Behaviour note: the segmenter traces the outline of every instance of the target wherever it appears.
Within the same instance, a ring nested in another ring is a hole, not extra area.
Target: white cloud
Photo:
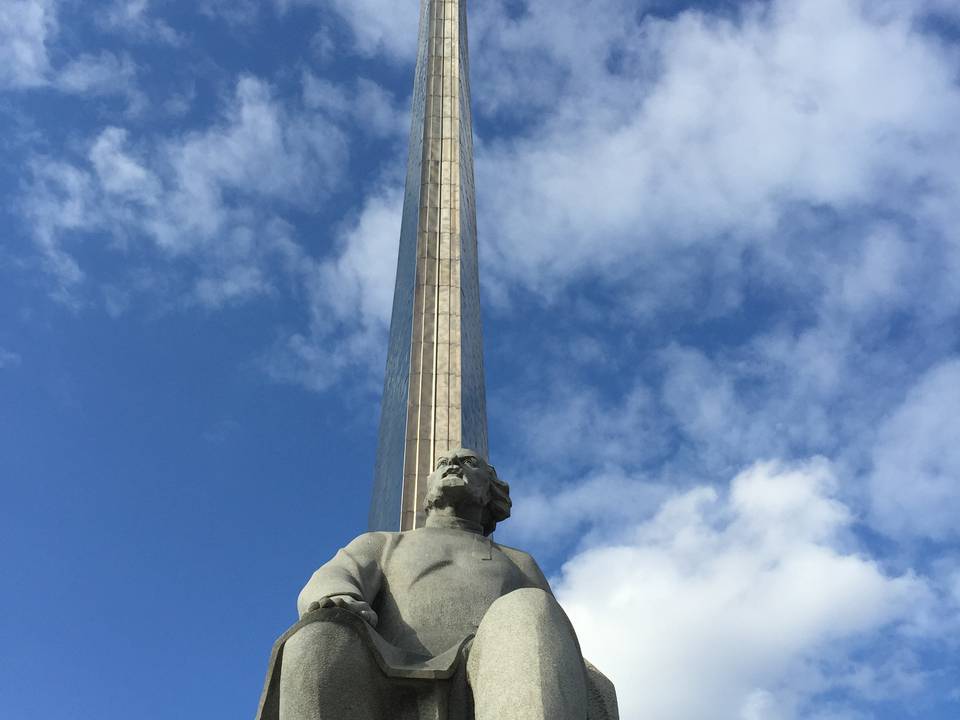
[[[872,456],[873,466],[870,481],[874,515],[879,526],[898,537],[911,536],[941,540],[956,539],[960,533],[957,520],[960,516],[960,426],[957,421],[957,411],[960,406],[960,360],[952,359],[929,370],[908,393],[902,404],[889,416],[880,429]]]
[[[267,360],[267,371],[279,380],[296,382],[315,390],[325,390],[348,368],[357,369],[374,384],[369,388],[378,390],[379,376],[385,364],[385,348],[397,268],[397,241],[402,205],[402,193],[396,189],[389,189],[369,198],[359,214],[341,233],[338,249],[330,259],[309,265],[305,280],[311,319],[307,333],[295,333],[284,341]]]
[[[532,471],[524,472],[522,463],[520,469],[504,475],[513,485],[514,510],[510,521],[497,536],[510,544],[528,549],[541,558],[565,549],[567,544],[596,546],[619,536],[623,529],[651,518],[669,492],[667,485],[631,473],[611,463],[592,471],[586,477],[570,483],[562,473],[544,477]]]
[[[851,544],[852,511],[832,497],[836,480],[825,461],[789,467],[771,463],[758,464],[736,477],[727,496],[702,486],[666,501],[653,519],[625,529],[620,543],[583,551],[566,564],[554,587],[580,633],[585,654],[616,682],[623,718],[721,719],[734,720],[811,717],[804,710],[818,696],[834,689],[853,693],[849,676],[862,668],[855,649],[903,626],[932,599],[924,582],[911,575],[892,576]]]
[[[77,262],[61,244],[61,233],[82,230],[94,223],[91,207],[95,200],[91,179],[87,173],[73,165],[43,158],[35,160],[30,167],[32,188],[29,197],[23,202],[22,211],[30,223],[34,240],[38,247],[45,270],[56,279],[55,297],[73,304],[75,300],[70,290],[84,279],[84,274]]]
[[[56,0],[5,0],[0,6],[0,88],[26,88],[44,85],[50,68],[50,61],[47,44],[57,30]]]
[[[372,326],[384,328],[389,324],[397,265],[397,240],[402,204],[402,194],[394,188],[370,199],[355,222],[345,234],[342,252],[332,261],[320,266],[320,276],[316,291],[325,298],[321,305],[331,308],[336,317],[357,320],[362,327]]]
[[[213,237],[229,222],[235,208],[224,200],[224,195],[231,191],[294,206],[301,206],[329,191],[341,176],[346,158],[346,141],[341,130],[321,116],[290,111],[274,97],[268,84],[247,76],[237,83],[236,93],[222,122],[209,129],[162,142],[160,148],[162,160],[171,174],[165,213],[152,228],[159,244],[177,253]]]
[[[690,348],[671,347],[663,352],[663,362],[666,372],[661,391],[664,403],[680,431],[689,439],[698,444],[698,453],[707,458],[706,464],[735,465],[740,458],[725,455],[729,449],[737,448],[749,457],[754,457],[759,445],[768,450],[773,450],[771,439],[764,431],[765,427],[750,424],[740,393],[736,390],[733,376],[720,368],[701,352]],[[765,435],[760,438],[752,437],[757,430]]]
[[[89,291],[87,273],[96,272],[81,261],[86,243],[108,241],[112,249],[132,258],[129,278],[105,278],[104,296],[109,313],[123,313],[137,293],[175,295],[174,305],[196,304],[216,308],[283,291],[306,298],[310,320],[305,330],[287,329],[266,363],[270,375],[324,390],[347,369],[361,366],[370,380],[379,374],[394,285],[402,192],[393,188],[371,197],[338,235],[339,246],[330,248],[332,238],[319,238],[316,254],[307,252],[287,218],[289,212],[309,212],[339,189],[353,143],[362,139],[348,135],[361,129],[370,140],[392,142],[402,139],[406,118],[389,93],[365,78],[343,88],[306,72],[300,96],[281,101],[267,83],[252,77],[241,78],[219,119],[207,127],[179,135],[136,138],[121,127],[106,127],[90,142],[85,158],[73,163],[36,156],[22,204],[46,267],[56,281],[55,297],[71,305],[81,305]]]
[[[22,357],[17,353],[0,347],[0,370],[18,367],[22,361]]]
[[[874,390],[871,396],[865,388],[880,377],[902,369],[873,368],[863,362],[864,377],[858,379],[849,377],[866,352],[857,345],[848,326],[828,321],[797,331],[779,329],[755,334],[741,345],[709,354],[698,348],[671,344],[657,354],[657,362],[663,373],[659,396],[664,412],[661,419],[681,442],[672,462],[679,462],[682,474],[695,477],[701,475],[717,482],[752,460],[763,456],[797,457],[811,452],[842,456],[846,446],[863,441],[861,435],[868,431],[869,423],[888,398],[890,390]],[[845,403],[852,409],[849,413],[835,412],[836,406]]]
[[[137,85],[136,67],[128,56],[105,51],[81,53],[56,66],[50,59],[55,50],[51,46],[59,31],[58,0],[6,0],[0,7],[0,89],[50,88],[74,95],[122,95],[127,96],[131,111],[141,110],[146,100]]]
[[[415,52],[419,15],[416,4],[408,4],[400,2],[385,2],[381,0],[333,0],[330,4],[319,0],[273,0],[281,13],[296,5],[331,5],[346,21],[353,32],[355,50],[365,55],[385,53],[395,58],[411,59]]]
[[[111,4],[99,12],[100,23],[106,28],[121,31],[143,40],[158,41],[178,46],[182,41],[181,36],[167,23],[151,14],[151,0],[114,0]]]
[[[248,25],[256,20],[259,15],[261,0],[198,0],[197,6],[200,12],[210,17],[225,19],[229,23],[235,25]]]
[[[323,110],[342,118],[354,120],[356,129],[378,136],[384,137],[405,135],[409,125],[408,109],[405,104],[401,107],[396,102],[394,97],[380,85],[366,78],[359,78],[353,89],[316,76],[308,71],[304,76],[303,98],[307,108]]]
[[[162,190],[161,184],[158,177],[142,165],[142,160],[131,155],[127,149],[128,133],[121,128],[111,127],[104,130],[94,142],[89,151],[89,159],[102,188],[107,194],[140,201],[148,205],[156,205]]]
[[[496,405],[513,416],[518,427],[518,444],[533,457],[576,462],[586,458],[604,464],[621,464],[639,460],[637,448],[643,447],[642,458],[647,463],[661,455],[664,440],[658,414],[660,410],[651,391],[643,385],[637,385],[624,395],[611,402],[606,401],[590,388],[579,385],[568,377],[549,384],[543,384],[530,388],[530,397],[519,397],[512,391],[508,397],[497,397]]]
[[[960,19],[960,7],[952,0],[921,0],[918,4],[924,11],[933,15],[956,19]]]
[[[321,113],[303,113],[275,99],[268,85],[251,77],[241,79],[221,119],[206,129],[177,137],[146,139],[134,145],[125,129],[107,127],[91,144],[85,161],[74,164],[43,158],[34,159],[31,184],[23,200],[25,212],[33,219],[34,236],[59,282],[60,295],[69,295],[84,278],[70,246],[89,233],[105,234],[122,248],[147,239],[168,261],[191,260],[197,272],[196,283],[188,298],[213,306],[271,291],[270,266],[278,264],[288,272],[298,273],[305,257],[278,212],[282,208],[305,208],[324,197],[335,186],[344,171],[347,149],[343,132]]]
[[[402,3],[384,3],[377,0],[334,0],[334,4],[349,22],[354,32],[356,45],[361,52],[371,54],[376,51],[384,51],[397,57],[412,59],[415,50],[419,18],[414,6],[406,5]]]
[[[145,97],[139,88],[137,80],[137,67],[128,56],[118,56],[109,52],[102,52],[98,54],[82,54],[60,67],[52,81],[52,87],[69,94],[88,96],[122,95],[127,97],[130,113],[134,114],[143,110],[147,102]]]
[[[914,30],[913,18],[904,11],[879,19],[857,1],[784,1],[746,6],[738,23],[690,11],[670,21],[649,20],[637,26],[616,19],[632,16],[626,3],[607,0],[589,4],[534,1],[520,20],[506,20],[492,6],[479,11],[474,86],[480,104],[490,103],[490,111],[539,120],[526,136],[488,143],[480,156],[479,175],[488,242],[484,250],[496,273],[547,294],[557,292],[557,284],[588,275],[612,283],[650,285],[658,298],[684,297],[696,277],[687,272],[668,293],[656,277],[677,253],[699,252],[699,268],[719,257],[735,258],[729,271],[737,273],[745,247],[757,247],[766,268],[784,258],[796,259],[803,250],[787,222],[798,207],[824,207],[836,212],[856,211],[872,204],[903,209],[898,191],[908,197],[927,182],[931,193],[956,198],[957,131],[960,103],[952,56],[935,39]],[[609,69],[615,54],[621,70]]]

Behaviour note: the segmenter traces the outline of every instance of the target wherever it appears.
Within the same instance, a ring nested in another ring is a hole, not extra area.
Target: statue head
[[[424,502],[424,509],[428,514],[439,508],[451,508],[458,515],[464,517],[479,515],[484,535],[490,535],[498,523],[510,517],[512,504],[509,494],[509,485],[498,478],[496,471],[480,454],[472,450],[460,448],[441,455],[438,459],[436,468],[428,479],[427,493]]]

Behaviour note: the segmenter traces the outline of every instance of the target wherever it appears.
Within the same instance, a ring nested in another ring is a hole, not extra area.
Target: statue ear
[[[493,472],[491,480],[491,487],[490,498],[484,512],[484,524],[485,534],[491,534],[495,528],[497,523],[508,519],[511,514],[512,502],[510,498],[510,489],[509,484],[501,480]]]

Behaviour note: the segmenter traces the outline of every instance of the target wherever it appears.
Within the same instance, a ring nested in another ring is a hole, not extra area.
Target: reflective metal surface
[[[412,108],[412,121],[409,144],[408,165],[400,239],[398,263],[387,360],[369,525],[371,530],[397,530],[399,525],[406,432],[414,294],[416,279],[417,240],[419,229],[420,198],[424,139],[424,116],[426,100],[429,44],[428,15],[430,8],[429,0],[421,3],[421,14],[418,53]]]
[[[460,54],[460,101],[462,121],[459,128],[461,176],[460,198],[461,234],[461,358],[462,432],[460,445],[477,451],[489,458],[483,353],[477,238],[477,224],[473,160],[473,143],[466,8],[466,2],[460,3],[461,30]]]
[[[428,477],[440,453],[463,445],[488,455],[480,309],[472,133],[465,0],[423,0],[409,161],[399,259],[370,523],[371,530],[411,529],[422,524],[421,507]]]

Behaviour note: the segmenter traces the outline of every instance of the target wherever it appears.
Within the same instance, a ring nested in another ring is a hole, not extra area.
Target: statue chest
[[[489,608],[497,599],[510,592],[528,585],[527,579],[512,561],[486,538],[462,532],[446,533],[431,533],[430,542],[403,542],[394,550],[384,570],[384,601],[378,611],[382,617],[379,629],[384,636],[403,647],[433,654],[440,653],[475,631]]]

